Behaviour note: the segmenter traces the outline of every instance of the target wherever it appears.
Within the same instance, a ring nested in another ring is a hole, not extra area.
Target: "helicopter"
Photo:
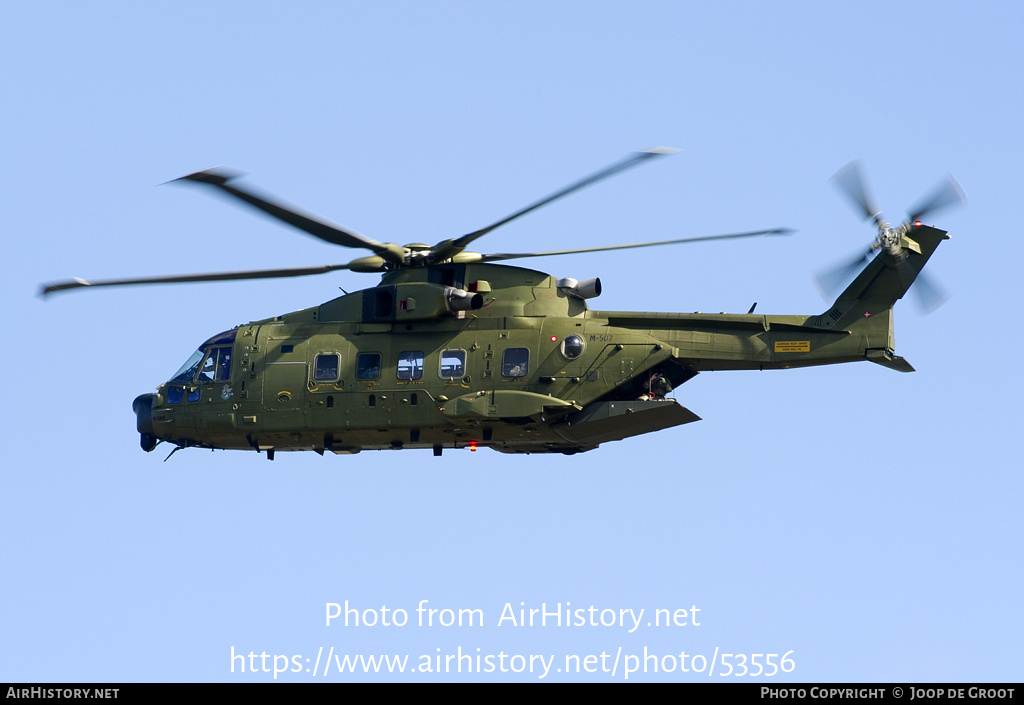
[[[306,276],[342,270],[383,275],[375,287],[343,295],[314,307],[244,324],[208,338],[156,392],[139,395],[132,404],[142,449],[147,453],[163,442],[182,448],[251,450],[273,460],[276,451],[354,454],[363,450],[430,449],[439,457],[445,449],[487,448],[506,453],[579,453],[612,442],[701,420],[668,394],[703,371],[786,369],[866,360],[903,373],[914,369],[895,352],[892,312],[947,233],[922,223],[925,215],[965,199],[952,177],[897,227],[886,222],[867,191],[857,162],[835,177],[862,216],[874,221],[877,233],[870,247],[822,282],[859,272],[824,313],[811,315],[718,314],[593,311],[588,302],[603,293],[600,279],[581,281],[497,262],[536,257],[787,234],[788,228],[554,251],[483,254],[466,250],[473,242],[515,219],[606,178],[678,150],[658,148],[632,154],[481,229],[433,245],[384,243],[330,222],[238,182],[242,174],[222,168],[203,170],[175,180],[214,190],[328,243],[371,252],[343,264],[102,281],[70,280],[44,286],[43,295],[76,288]]]

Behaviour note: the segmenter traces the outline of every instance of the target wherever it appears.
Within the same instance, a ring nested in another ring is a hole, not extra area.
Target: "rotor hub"
[[[880,220],[879,225],[878,245],[891,255],[897,255],[902,249],[901,241],[903,233],[903,228],[893,228],[886,222]]]

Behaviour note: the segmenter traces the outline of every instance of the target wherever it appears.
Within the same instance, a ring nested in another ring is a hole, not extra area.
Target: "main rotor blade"
[[[591,252],[628,249],[707,241],[742,238],[766,235],[787,235],[796,231],[786,228],[776,228],[774,229],[728,234],[684,238],[669,240],[605,246],[553,251],[521,253],[499,253],[483,255],[480,261],[485,262],[534,257],[584,253]]]
[[[865,219],[873,219],[877,225],[881,225],[881,213],[866,186],[862,174],[861,162],[853,161],[834,175],[831,179],[837,186],[851,201],[863,215]]]
[[[565,187],[486,227],[453,240],[442,241],[433,248],[435,261],[447,259],[462,251],[476,239],[532,211],[584,188],[603,179],[607,178],[653,158],[673,154],[679,150],[663,147],[632,154],[610,166]]]
[[[909,222],[913,223],[921,220],[927,215],[953,205],[959,205],[966,202],[966,196],[961,186],[952,176],[948,176],[946,180],[940,183],[930,195],[911,211]]]
[[[55,292],[84,287],[120,286],[167,283],[208,282],[215,281],[294,277],[318,274],[350,268],[348,264],[337,264],[309,267],[291,268],[185,275],[164,276],[147,278],[104,280],[90,282],[79,278],[47,285],[42,288],[41,293],[44,297]]]
[[[353,248],[365,248],[392,261],[401,261],[402,257],[397,246],[381,243],[356,232],[328,222],[310,214],[303,213],[297,207],[273,201],[268,197],[248,188],[229,185],[240,173],[220,168],[216,168],[197,172],[180,178],[173,181],[190,181],[212,185],[227,194],[246,203],[283,222],[330,243]]]

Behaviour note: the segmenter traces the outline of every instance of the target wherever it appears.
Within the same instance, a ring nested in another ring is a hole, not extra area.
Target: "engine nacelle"
[[[452,312],[459,311],[479,310],[483,305],[483,296],[479,293],[472,293],[451,287],[445,287],[445,298],[449,308]]]
[[[602,289],[600,279],[596,278],[580,282],[572,278],[565,278],[557,281],[556,286],[568,295],[583,299],[587,299],[594,298],[600,295]]]

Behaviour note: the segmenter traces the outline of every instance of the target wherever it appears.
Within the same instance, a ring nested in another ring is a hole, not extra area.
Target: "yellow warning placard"
[[[774,352],[779,353],[787,353],[810,352],[810,341],[776,341],[774,345]]]

